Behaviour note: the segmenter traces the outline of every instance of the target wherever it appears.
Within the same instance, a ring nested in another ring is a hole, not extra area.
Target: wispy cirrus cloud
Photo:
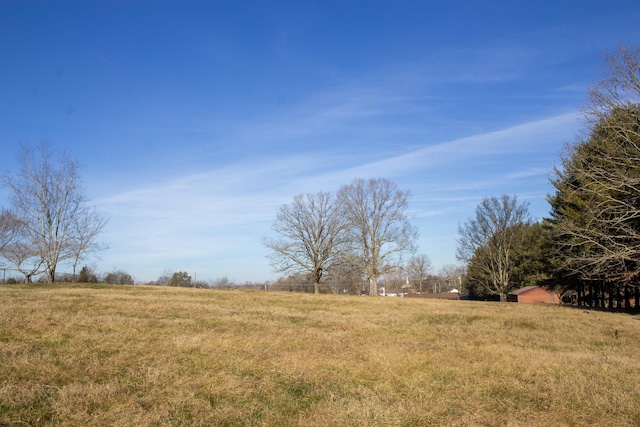
[[[568,113],[488,133],[440,143],[370,162],[353,160],[352,164],[336,166],[330,153],[322,157],[317,154],[266,157],[213,168],[199,173],[187,174],[172,180],[112,194],[97,200],[98,205],[112,216],[113,230],[111,236],[127,247],[121,251],[155,257],[160,263],[182,258],[197,259],[217,255],[243,246],[246,253],[261,253],[260,237],[267,234],[279,206],[290,201],[295,194],[319,191],[333,191],[357,177],[386,177],[410,188],[414,194],[413,210],[417,221],[430,221],[474,206],[481,192],[500,188],[516,187],[533,177],[544,178],[550,169],[536,164],[504,165],[504,169],[488,176],[480,169],[475,177],[470,164],[513,154],[535,153],[539,150],[549,150],[560,144],[559,135],[570,134],[576,125],[576,114]],[[432,173],[450,175],[437,177],[439,183],[435,189],[432,184],[436,179]]]
[[[278,208],[298,194],[320,191],[334,191],[358,177],[386,177],[411,190],[414,196],[411,207],[418,227],[427,231],[444,218],[465,216],[482,196],[498,191],[527,192],[527,182],[543,182],[552,158],[578,125],[578,113],[570,112],[519,122],[513,117],[498,124],[483,124],[482,129],[494,129],[470,134],[469,130],[455,128],[455,118],[439,116],[443,101],[436,84],[447,82],[483,83],[511,78],[528,66],[511,54],[496,49],[465,60],[475,63],[468,69],[485,70],[482,78],[466,75],[459,63],[448,57],[441,63],[379,70],[356,82],[349,82],[307,97],[305,101],[258,116],[243,118],[242,122],[208,123],[205,118],[169,123],[176,132],[199,132],[215,135],[215,146],[225,146],[239,155],[218,158],[210,157],[205,146],[196,149],[203,160],[192,166],[190,173],[173,173],[169,178],[157,173],[155,184],[132,185],[125,192],[115,188],[96,201],[113,218],[107,237],[120,247],[120,262],[144,258],[159,271],[178,260],[210,271],[202,276],[216,277],[214,263],[234,262],[259,275],[269,271],[260,242],[261,237],[268,234]],[[502,53],[504,61],[495,70],[490,67]],[[434,123],[439,123],[436,132],[432,128]]]

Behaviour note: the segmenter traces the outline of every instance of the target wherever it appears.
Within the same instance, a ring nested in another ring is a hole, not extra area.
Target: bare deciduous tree
[[[438,292],[448,292],[455,288],[456,288],[460,291],[461,284],[464,273],[464,267],[454,264],[444,264],[438,271],[437,278],[438,276]]]
[[[370,290],[370,295],[377,295],[378,288],[377,283],[378,278],[394,268],[400,266],[402,254],[414,252],[416,247],[417,230],[409,221],[407,215],[409,192],[400,190],[398,186],[383,178],[378,179],[355,179],[351,184],[343,186],[338,193],[338,200],[350,230],[350,240],[357,255],[354,260],[360,267],[369,280]]]
[[[79,209],[78,214],[74,216],[72,223],[72,232],[73,238],[69,248],[72,253],[73,271],[73,277],[76,278],[77,267],[80,262],[85,260],[87,256],[107,249],[109,246],[103,243],[98,240],[98,236],[102,231],[108,220],[93,208],[85,206]]]
[[[39,254],[37,247],[24,240],[17,240],[3,248],[1,254],[5,259],[11,263],[16,270],[25,276],[25,283],[31,283],[33,276],[42,273],[42,259]]]
[[[217,289],[226,289],[233,288],[237,286],[238,285],[228,278],[229,277],[225,275],[217,278],[212,281],[211,282],[210,287]]]
[[[474,218],[459,226],[459,236],[457,254],[458,259],[469,263],[469,269],[474,271],[477,279],[481,280],[484,287],[491,293],[500,296],[501,301],[506,301],[506,295],[513,287],[514,258],[517,248],[522,242],[525,235],[522,225],[530,222],[527,203],[518,203],[516,196],[503,195],[499,197],[490,197],[483,199],[476,209]]]
[[[640,100],[640,47],[625,47],[621,46],[616,53],[605,55],[604,78],[590,88],[589,99],[586,109],[587,117],[592,126],[596,126],[608,117],[614,109],[626,109],[636,106]]]
[[[396,296],[401,294],[408,290],[409,284],[408,275],[405,269],[399,266],[391,268],[385,273],[384,277],[385,295],[389,296],[390,295]]]
[[[85,249],[90,244],[85,237],[79,238],[77,226],[96,217],[83,218],[89,211],[85,208],[87,201],[81,185],[78,163],[70,159],[66,153],[57,153],[45,140],[34,148],[27,145],[23,146],[19,161],[19,170],[17,174],[4,173],[2,182],[11,192],[10,199],[13,211],[23,224],[22,237],[35,246],[43,263],[47,281],[51,282],[55,280],[56,269],[61,262],[73,259],[77,252],[77,243],[84,238]]]
[[[161,286],[168,286],[171,279],[174,273],[174,271],[173,270],[169,268],[165,268],[163,272],[156,281],[155,284]]]
[[[6,260],[19,272],[25,276],[25,283],[31,283],[33,276],[42,273],[41,268],[43,263],[37,247],[30,241],[26,235],[25,223],[16,216],[12,212],[3,210],[0,219],[1,223],[0,232],[2,239],[0,242],[0,255]]]
[[[18,233],[21,226],[21,223],[18,217],[10,211],[3,209],[0,212],[0,252],[7,245],[14,241]]]
[[[361,294],[363,288],[362,271],[358,266],[353,263],[353,257],[348,255],[333,263],[331,269],[331,273],[326,283],[328,290],[332,293],[337,294],[341,293],[354,294]]]
[[[281,206],[272,228],[279,237],[263,239],[263,243],[270,251],[268,255],[271,264],[276,271],[289,274],[304,274],[311,277],[314,285],[314,292],[319,293],[321,284],[325,277],[325,273],[329,272],[334,261],[340,257],[339,253],[344,242],[344,222],[337,207],[334,196],[329,193],[320,192],[313,194],[295,196],[292,203]]]
[[[417,282],[418,286],[418,292],[421,293],[423,292],[423,284],[426,278],[430,272],[432,267],[430,258],[425,254],[419,254],[411,257],[407,264],[407,270],[413,279]]]

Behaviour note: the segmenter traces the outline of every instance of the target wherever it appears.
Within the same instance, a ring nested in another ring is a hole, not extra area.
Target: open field
[[[578,310],[562,307],[396,298],[385,298],[123,286],[23,285],[0,287],[0,425],[101,425],[118,426],[205,425],[234,426],[347,425],[351,426],[496,425],[532,426],[549,425],[640,425],[640,320],[628,315]]]

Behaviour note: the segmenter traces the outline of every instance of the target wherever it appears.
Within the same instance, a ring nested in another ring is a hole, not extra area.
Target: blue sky
[[[20,144],[47,139],[80,162],[89,198],[110,220],[102,236],[111,248],[91,263],[101,272],[123,269],[140,281],[156,280],[165,270],[186,271],[204,280],[226,276],[237,283],[277,279],[267,262],[261,238],[269,235],[278,207],[302,193],[333,191],[357,178],[384,177],[411,191],[410,213],[419,230],[419,251],[430,257],[436,269],[455,262],[457,226],[471,216],[481,198],[512,193],[529,202],[532,215],[541,219],[549,211],[544,197],[552,190],[548,179],[565,143],[573,141],[582,125],[580,109],[587,99],[587,87],[601,76],[602,55],[622,45],[637,45],[640,38],[640,4],[636,1],[174,1],[5,1],[0,2],[0,142],[4,168],[12,171]],[[0,205],[6,206],[6,193],[0,193]]]

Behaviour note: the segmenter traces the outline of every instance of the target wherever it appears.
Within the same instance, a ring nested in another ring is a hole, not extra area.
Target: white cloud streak
[[[511,127],[506,129],[437,144],[367,163],[357,163],[341,168],[333,168],[332,155],[295,155],[242,162],[180,177],[166,182],[115,193],[96,201],[100,208],[112,216],[112,223],[107,234],[119,251],[141,263],[153,261],[166,265],[178,259],[194,259],[215,258],[231,252],[261,253],[260,238],[268,233],[278,206],[291,200],[296,194],[321,190],[332,191],[358,177],[384,176],[411,186],[416,183],[417,190],[411,189],[416,197],[415,218],[420,221],[445,216],[475,204],[478,196],[465,195],[471,188],[489,190],[509,181],[520,181],[549,173],[549,168],[523,164],[521,168],[505,165],[505,170],[489,177],[462,176],[461,170],[468,169],[470,162],[518,154],[532,154],[557,147],[559,135],[571,134],[576,126],[577,114],[569,113]],[[461,176],[457,183],[441,184],[435,193],[415,194],[423,189],[419,180],[429,180],[430,170],[444,168]],[[448,201],[442,194],[449,194]]]

